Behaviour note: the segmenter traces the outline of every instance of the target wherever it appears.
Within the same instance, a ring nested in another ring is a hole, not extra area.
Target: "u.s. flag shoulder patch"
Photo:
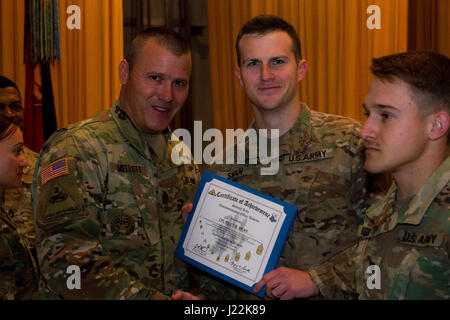
[[[64,158],[54,162],[43,168],[40,175],[41,175],[41,185],[43,185],[49,181],[57,177],[68,174],[69,173],[69,169],[68,165],[67,160],[68,159]]]

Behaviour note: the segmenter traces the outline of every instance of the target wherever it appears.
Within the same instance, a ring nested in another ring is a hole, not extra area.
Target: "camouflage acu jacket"
[[[186,278],[185,269],[174,257],[174,251],[182,229],[181,206],[192,201],[198,179],[198,170],[192,165],[174,165],[171,160],[171,151],[174,146],[168,129],[164,133],[167,143],[166,158],[162,163],[146,141],[135,128],[117,101],[113,107],[92,118],[55,133],[44,146],[37,163],[32,187],[33,203],[36,214],[36,237],[38,257],[42,273],[49,289],[42,289],[44,298],[105,299],[167,299],[174,289],[182,287],[181,280]],[[79,266],[81,273],[80,289],[76,288],[76,282],[67,271],[70,265]]]
[[[28,247],[34,251],[35,247],[35,238],[34,215],[31,203],[31,185],[34,171],[38,155],[28,148],[24,147],[24,154],[29,164],[29,165],[24,171],[22,182],[22,187],[18,188],[5,190],[5,202],[4,206],[6,211],[12,216],[18,231],[24,241],[27,243]]]
[[[343,292],[349,296],[356,294],[360,299],[450,299],[450,158],[447,158],[422,187],[418,193],[413,197],[405,211],[399,214],[396,204],[396,185],[392,186],[385,197],[369,209],[364,223],[359,229],[358,234],[360,238],[359,243],[320,267],[310,270],[310,274],[319,287],[322,294],[330,298],[338,296]]]
[[[363,168],[363,141],[359,138],[360,122],[344,117],[312,111],[304,103],[297,121],[290,131],[279,138],[280,160],[278,173],[274,175],[260,175],[260,165],[217,165],[211,170],[220,175],[297,206],[299,210],[290,234],[279,261],[278,265],[303,270],[321,264],[342,250],[352,246],[357,240],[356,234],[358,225],[362,222],[363,208],[366,196],[366,174]],[[250,152],[246,152],[246,164]],[[256,128],[254,122],[251,127]]]
[[[34,299],[38,298],[38,274],[37,265],[23,237],[18,233],[16,225],[12,219],[2,207],[0,207],[0,300],[13,300]]]

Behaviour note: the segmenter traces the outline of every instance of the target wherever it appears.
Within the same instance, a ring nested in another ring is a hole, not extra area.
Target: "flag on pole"
[[[24,121],[24,142],[26,146],[35,151],[39,152],[44,143],[57,128],[56,117],[51,78],[50,65],[55,59],[60,59],[58,5],[57,0],[25,0],[24,60],[26,67],[25,108]]]

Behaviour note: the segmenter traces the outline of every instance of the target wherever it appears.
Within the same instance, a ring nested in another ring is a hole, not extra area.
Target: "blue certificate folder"
[[[261,192],[214,174],[208,171],[204,171],[198,187],[196,193],[193,204],[193,209],[187,220],[183,230],[175,252],[175,256],[215,276],[231,283],[260,297],[263,298],[265,293],[266,287],[265,287],[257,293],[252,292],[254,285],[250,287],[246,284],[236,280],[223,273],[216,270],[206,265],[202,261],[198,261],[185,255],[183,244],[187,235],[202,194],[206,183],[210,182],[215,179],[241,189],[282,206],[286,215],[280,229],[278,236],[275,241],[272,251],[269,253],[269,258],[264,271],[263,275],[271,271],[275,268],[296,216],[298,208],[295,206],[288,203],[272,197]]]

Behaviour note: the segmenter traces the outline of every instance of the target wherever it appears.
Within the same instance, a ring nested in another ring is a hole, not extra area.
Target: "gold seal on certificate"
[[[176,252],[177,256],[221,278],[231,282],[251,292],[251,288],[261,279],[263,275],[273,269],[278,259],[297,211],[296,207],[218,176],[206,171],[203,175],[194,202],[194,209],[186,224]]]

